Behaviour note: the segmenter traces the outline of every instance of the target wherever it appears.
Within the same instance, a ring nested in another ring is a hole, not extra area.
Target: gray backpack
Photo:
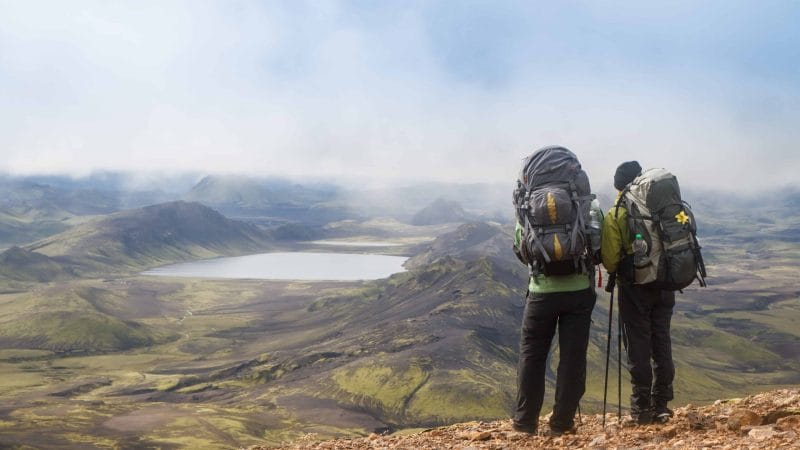
[[[530,268],[532,275],[563,275],[575,273],[589,273],[588,233],[590,201],[596,197],[591,194],[589,181],[576,156],[566,148],[554,146],[540,149],[525,159],[513,195],[516,217],[523,229],[522,241],[519,247],[514,249],[519,259]]]
[[[696,224],[694,216],[688,204],[682,201],[679,187],[676,177],[664,169],[657,168],[647,170],[637,177],[622,191],[618,205],[624,206],[628,211],[628,223],[632,241],[638,233],[647,244],[647,253],[635,258],[633,280],[634,284],[651,284],[661,289],[674,291],[683,289],[697,279],[701,286],[705,286],[706,272],[696,234]]]

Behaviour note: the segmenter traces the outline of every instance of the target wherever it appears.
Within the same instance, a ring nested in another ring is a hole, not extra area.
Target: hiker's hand
[[[609,273],[608,276],[607,282],[605,287],[605,291],[609,293],[613,292],[614,288],[615,288],[617,275],[616,272],[612,272],[614,273]]]

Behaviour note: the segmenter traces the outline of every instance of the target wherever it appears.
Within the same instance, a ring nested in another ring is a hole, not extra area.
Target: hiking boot
[[[651,411],[645,410],[646,411],[634,412],[630,416],[623,419],[622,425],[626,427],[631,427],[639,425],[647,425],[653,423],[653,415]]]
[[[535,435],[536,433],[537,435],[537,427],[534,425],[525,425],[514,422],[513,421],[512,426],[513,431],[518,432]]]
[[[576,434],[576,429],[574,426],[569,428],[561,428],[550,425],[546,432],[546,436],[557,437],[567,434]]]
[[[653,416],[653,423],[667,423],[674,415],[673,411],[666,406],[666,404],[654,405]]]

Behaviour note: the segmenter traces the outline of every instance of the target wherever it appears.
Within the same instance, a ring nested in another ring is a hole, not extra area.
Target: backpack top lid
[[[564,147],[558,146],[548,146],[539,149],[524,160],[520,174],[519,179],[522,183],[531,188],[551,183],[562,183],[566,180],[572,180],[581,170],[581,165],[576,155]]]
[[[653,168],[645,171],[630,184],[629,191],[635,202],[641,205],[646,205],[650,211],[647,213],[655,213],[661,211],[670,205],[682,205],[680,189],[676,177],[668,171],[662,168]]]

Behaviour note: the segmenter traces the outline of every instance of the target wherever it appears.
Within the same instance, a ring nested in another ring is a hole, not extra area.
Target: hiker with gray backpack
[[[682,201],[676,177],[664,169],[651,169],[643,172],[637,161],[621,163],[614,176],[614,186],[620,193],[602,224],[601,254],[603,264],[610,275],[606,290],[613,293],[615,279],[618,290],[620,314],[632,387],[631,404],[631,421],[636,424],[665,423],[674,415],[667,405],[673,398],[673,382],[675,374],[670,335],[670,325],[675,299],[674,291],[681,290],[696,280],[705,287],[705,269],[696,235],[696,224],[690,206]]]
[[[522,325],[518,369],[518,389],[517,404],[513,417],[513,429],[536,434],[545,391],[545,373],[552,340],[558,329],[560,354],[556,380],[555,403],[549,423],[549,434],[558,435],[575,430],[574,417],[585,389],[586,373],[586,357],[592,312],[596,298],[594,287],[594,267],[597,262],[602,214],[591,192],[589,181],[576,156],[566,148],[554,146],[540,149],[524,160],[513,198],[517,221],[515,234],[514,251],[520,261],[528,267],[530,276]]]

